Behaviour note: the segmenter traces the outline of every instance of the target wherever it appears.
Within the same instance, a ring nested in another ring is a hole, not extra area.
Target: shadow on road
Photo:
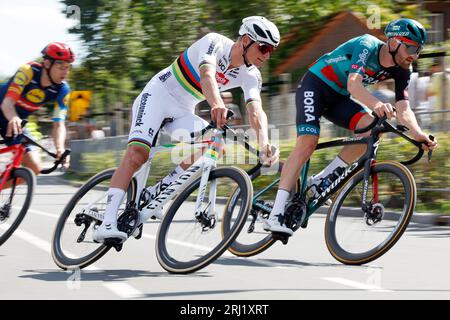
[[[222,257],[217,260],[213,263],[216,264],[229,266],[260,267],[292,267],[296,268],[309,267],[339,267],[354,268],[354,266],[348,266],[338,263],[308,263],[296,260],[286,259],[256,259],[234,258],[226,258]],[[359,266],[359,268],[374,268],[369,265],[362,265],[364,266]]]
[[[450,227],[448,226],[441,226],[422,224],[412,224],[407,227],[406,233],[409,236],[417,237],[422,238],[449,238],[450,240]]]
[[[172,275],[166,272],[151,272],[147,270],[80,270],[78,274],[76,270],[66,271],[44,270],[25,270],[23,271],[30,274],[20,276],[20,278],[32,279],[51,282],[52,281],[56,282],[80,280],[81,281],[126,281],[130,279],[143,278],[152,278],[157,277],[159,278],[168,277],[172,278],[180,275]],[[210,277],[210,275],[200,272],[187,275],[181,275],[179,276],[196,278],[205,277]]]
[[[247,289],[225,290],[209,290],[205,291],[167,292],[154,293],[144,294],[141,298],[148,299],[155,298],[168,299],[178,297],[186,297],[199,296],[198,299],[202,299],[201,295],[202,296],[207,296],[206,299],[214,299],[213,295],[230,294],[243,293],[247,293],[256,292],[254,293],[269,292],[271,293],[276,292],[310,292],[327,291],[325,292],[338,291],[340,292],[363,291],[359,289],[343,288],[278,288],[263,288],[261,289]],[[281,294],[279,299],[298,299],[298,297],[292,297],[284,296]]]

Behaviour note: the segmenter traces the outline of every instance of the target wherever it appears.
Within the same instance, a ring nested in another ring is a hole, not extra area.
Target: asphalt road
[[[113,250],[89,268],[78,271],[67,272],[59,269],[51,259],[50,246],[53,232],[58,216],[69,199],[77,189],[64,183],[55,176],[38,177],[38,184],[32,206],[20,227],[8,241],[0,247],[0,299],[172,299],[205,300],[210,299],[239,300],[292,299],[296,300],[313,299],[450,299],[450,227],[439,227],[430,225],[411,223],[400,241],[386,254],[372,263],[362,266],[345,266],[334,259],[327,250],[324,239],[324,215],[312,216],[307,229],[298,231],[290,240],[288,245],[277,243],[267,251],[257,256],[245,259],[226,254],[206,268],[190,275],[172,275],[163,270],[158,263],[155,254],[155,238],[158,222],[147,223],[144,229],[144,237],[139,240],[131,239],[127,241],[122,251],[118,253]]]

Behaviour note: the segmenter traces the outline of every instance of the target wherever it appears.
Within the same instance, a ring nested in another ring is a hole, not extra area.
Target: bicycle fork
[[[362,208],[367,225],[372,225],[381,221],[383,217],[384,210],[382,205],[377,202],[379,202],[378,179],[378,174],[371,168],[375,165],[376,161],[375,159],[379,144],[379,140],[377,139],[373,141],[371,155],[364,165],[363,187],[363,191]],[[367,197],[369,189],[369,179],[372,178],[372,198],[368,204]]]
[[[208,198],[208,203],[205,209],[202,209],[202,205],[204,200],[211,170],[216,167],[216,162],[219,156],[219,153],[224,149],[224,143],[218,134],[212,138],[212,142],[205,154],[202,158],[203,160],[202,175],[199,188],[199,193],[196,200],[195,212],[195,216],[202,225],[202,230],[205,231],[214,228],[217,219],[215,209],[217,190],[217,180],[211,180]]]

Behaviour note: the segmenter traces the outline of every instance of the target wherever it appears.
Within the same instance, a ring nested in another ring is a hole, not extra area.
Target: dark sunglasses
[[[419,55],[422,50],[423,50],[423,46],[421,46],[419,47],[414,45],[408,44],[402,41],[397,39],[398,42],[404,45],[405,45],[407,53],[410,55]]]
[[[258,44],[258,48],[261,53],[264,54],[268,53],[272,54],[272,52],[276,49],[273,46],[261,43],[256,43]]]

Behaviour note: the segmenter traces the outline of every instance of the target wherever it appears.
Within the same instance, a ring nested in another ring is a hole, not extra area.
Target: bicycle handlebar
[[[417,154],[409,160],[405,161],[399,161],[404,165],[408,166],[420,160],[424,154],[424,150],[422,148],[422,144],[425,142],[420,142],[409,137],[402,132],[409,130],[406,126],[401,125],[397,125],[397,127],[395,127],[387,121],[386,115],[380,118],[375,112],[371,112],[374,117],[373,121],[367,126],[363,128],[357,129],[354,131],[357,135],[368,131],[376,127],[384,127],[380,132],[391,132],[396,134],[402,137],[413,144],[419,149]],[[432,151],[431,149],[428,153],[428,161],[431,161]],[[434,141],[434,136],[429,135],[430,140]]]
[[[372,112],[373,117],[374,115],[374,120],[367,126],[363,128],[357,129],[354,130],[355,134],[359,134],[364,133],[372,129],[378,124],[380,124],[387,120],[387,116],[385,114],[383,117],[379,118],[377,114],[374,112]]]
[[[54,165],[50,168],[41,170],[40,173],[43,174],[48,174],[52,172],[57,169],[58,166],[64,162],[68,155],[70,155],[71,151],[70,149],[66,149],[59,159],[54,161]],[[54,158],[56,158],[56,154],[50,153],[49,154],[54,155]]]
[[[207,131],[211,129],[216,128],[216,124],[212,121],[206,127],[202,129],[199,133],[195,133],[195,132],[190,133],[191,138],[195,138],[196,136],[200,136],[204,135]],[[234,112],[231,110],[228,110],[226,117],[227,121],[228,120],[234,115]],[[224,124],[224,129],[225,127],[230,128]]]

